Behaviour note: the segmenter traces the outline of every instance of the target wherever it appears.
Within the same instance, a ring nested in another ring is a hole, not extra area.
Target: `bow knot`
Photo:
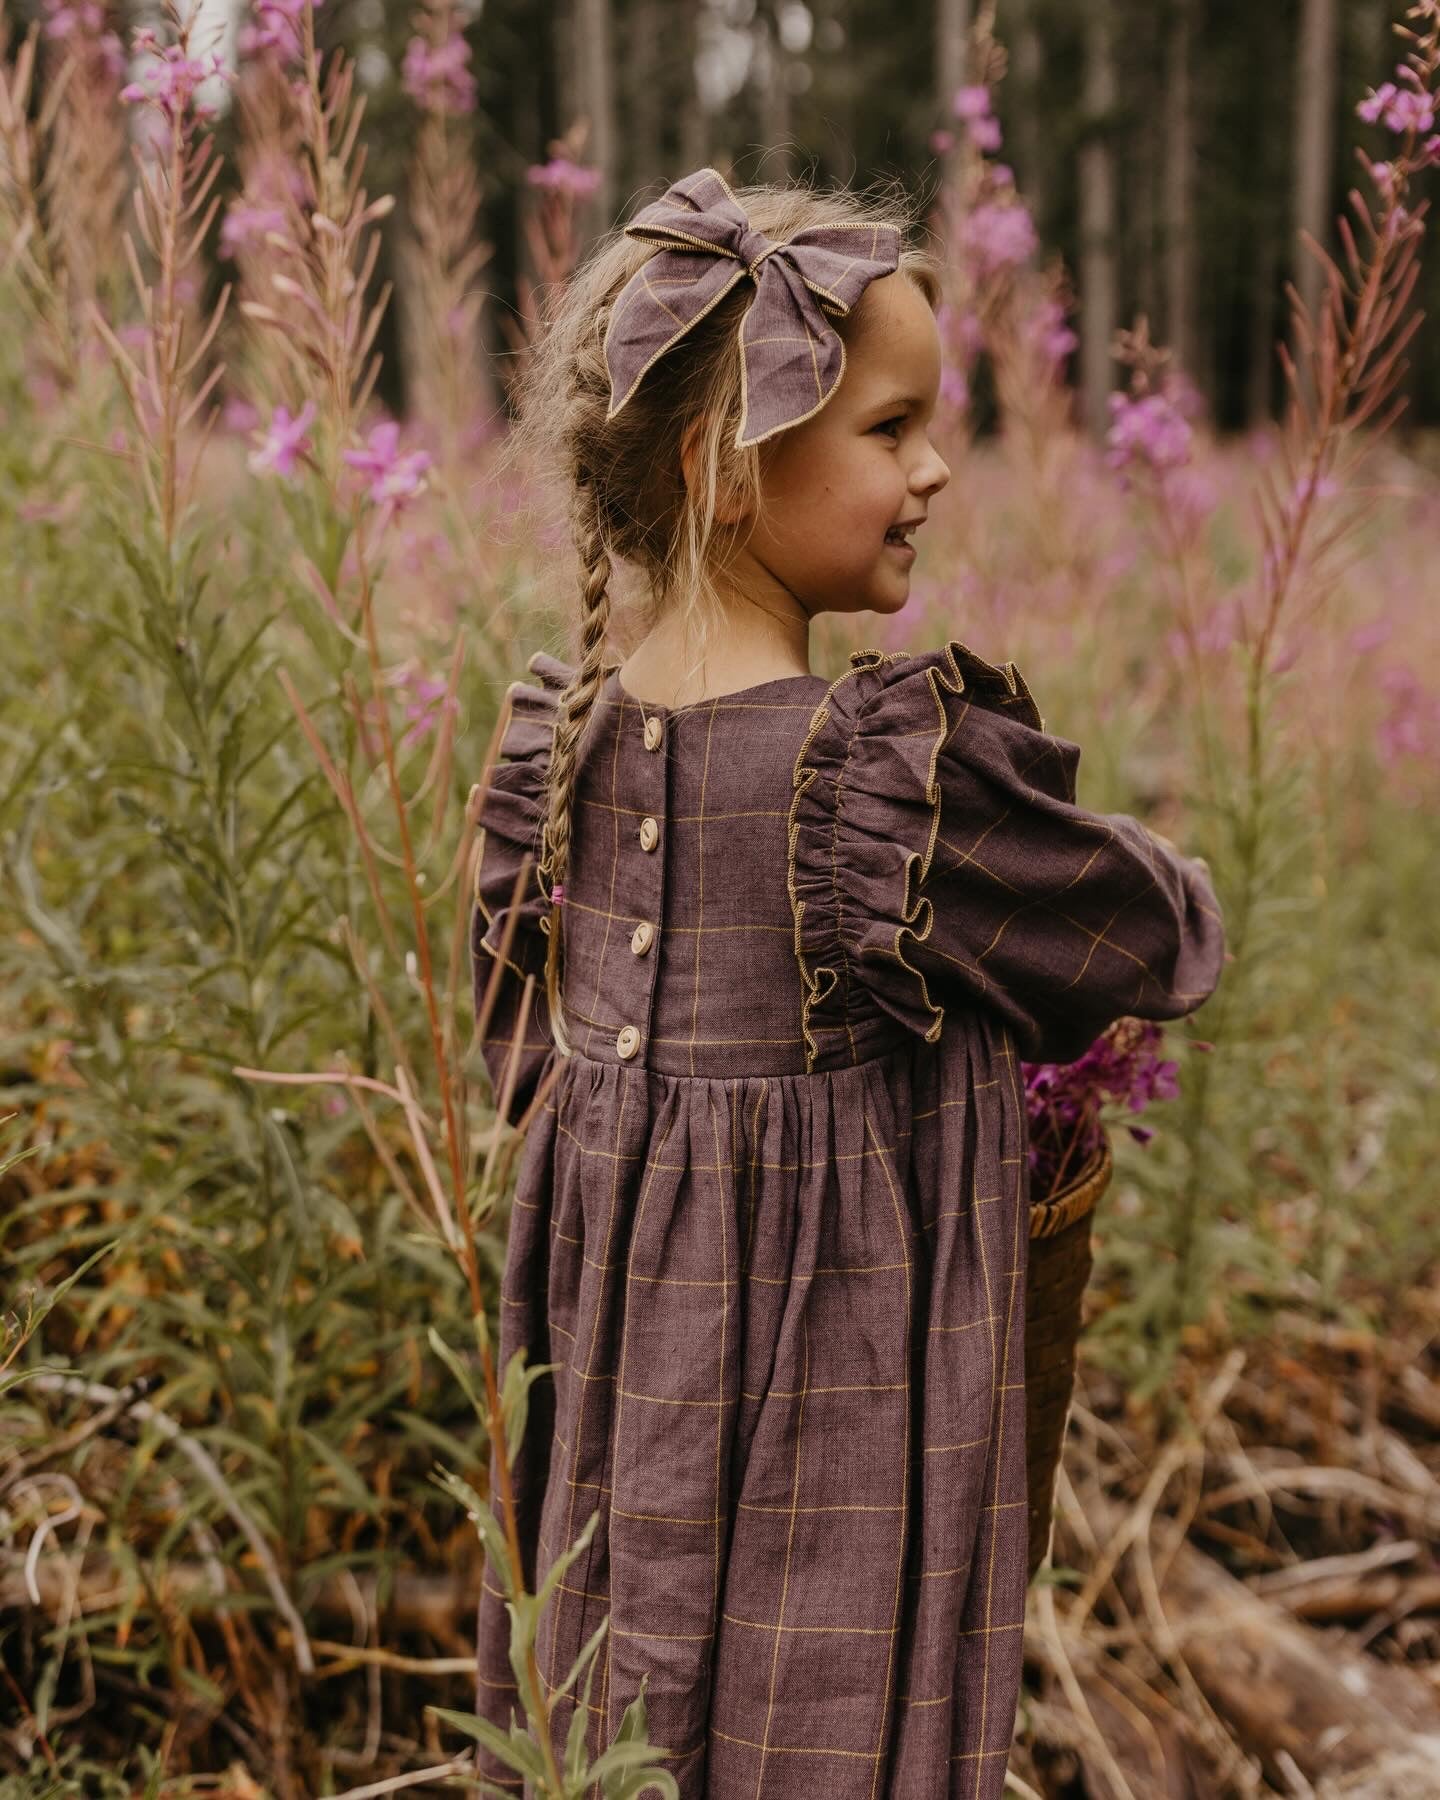
[[[871,281],[898,268],[902,231],[897,223],[827,223],[806,227],[779,244],[754,227],[720,173],[708,166],[674,183],[660,199],[642,209],[624,228],[626,235],[653,240],[662,247],[639,268],[614,302],[604,347],[612,387],[608,418],[614,418],[636,390],[646,371],[720,302],[737,281],[748,276],[756,288],[740,322],[742,416],[735,443],[744,449],[818,413],[838,385],[845,368],[845,346],[825,314],[848,315]]]

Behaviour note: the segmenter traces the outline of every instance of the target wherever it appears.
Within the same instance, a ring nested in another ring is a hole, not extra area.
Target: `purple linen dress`
[[[530,1587],[599,1508],[598,1530],[542,1617],[537,1660],[552,1693],[608,1610],[588,1723],[591,1751],[610,1741],[645,1675],[649,1733],[687,1800],[1000,1800],[1020,1688],[1027,1548],[1023,1326],[1027,1236],[1027,1128],[1020,1060],[1072,1061],[1118,1016],[1172,1019],[1197,1009],[1219,982],[1224,930],[1208,876],[1127,816],[1088,813],[1074,801],[1078,746],[1047,732],[1023,679],[952,642],[917,656],[858,651],[840,678],[784,677],[683,710],[641,705],[610,671],[580,749],[567,907],[565,1001],[573,1051],[532,1120],[522,1152],[503,1281],[500,1355],[560,1365],[537,1383],[515,1477]],[[541,685],[520,685],[486,800],[473,938],[477,990],[498,954],[520,856],[537,848],[555,702],[572,669],[542,652],[530,664]],[[544,1012],[545,897],[531,878],[482,1054],[498,1088],[526,971],[538,977],[510,1117],[517,1120],[554,1055]],[[503,1596],[487,1571],[478,1617],[478,1710],[505,1729],[517,1701]],[[520,1780],[482,1751],[480,1770],[516,1793]],[[574,1693],[554,1703],[557,1745],[573,1717]]]

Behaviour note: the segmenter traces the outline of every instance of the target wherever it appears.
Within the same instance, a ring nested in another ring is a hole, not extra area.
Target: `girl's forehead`
[[[847,336],[847,378],[856,390],[870,387],[923,386],[936,380],[940,352],[938,328],[932,312],[923,295],[908,278],[893,276],[872,284],[852,316],[855,329]]]

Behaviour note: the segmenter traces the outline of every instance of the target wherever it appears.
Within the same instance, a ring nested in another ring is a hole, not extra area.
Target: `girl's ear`
[[[699,476],[699,449],[696,440],[701,430],[708,422],[707,416],[702,414],[690,422],[683,432],[680,452],[683,476],[688,490],[693,496]],[[726,493],[722,486],[717,496],[716,523],[720,525],[738,525],[741,521],[743,507],[738,499]]]

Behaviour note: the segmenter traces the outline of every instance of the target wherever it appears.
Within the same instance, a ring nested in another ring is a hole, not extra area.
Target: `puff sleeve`
[[[477,1022],[493,970],[500,964],[499,989],[479,1048],[498,1103],[528,973],[535,977],[507,1122],[516,1123],[530,1102],[553,1046],[544,986],[549,904],[538,873],[546,788],[557,699],[572,674],[568,666],[542,652],[530,658],[529,668],[541,677],[541,685],[512,683],[510,715],[482,803],[479,822],[482,833],[474,887],[470,937],[474,997]],[[512,902],[515,880],[527,852],[532,863],[518,901]],[[506,955],[502,947],[511,912],[518,913]]]
[[[862,988],[870,1005],[934,1041],[948,1004],[989,1008],[1011,1029],[1020,1057],[1033,1062],[1072,1062],[1118,1017],[1171,1020],[1197,1010],[1218,985],[1224,957],[1224,923],[1205,867],[1168,847],[1132,816],[1089,812],[1075,798],[1079,745],[1046,732],[1029,690],[1012,663],[999,670],[954,641],[917,657],[861,651],[817,712],[796,766],[791,858],[798,885],[797,947],[812,950],[810,995],[821,1002],[838,988]]]

